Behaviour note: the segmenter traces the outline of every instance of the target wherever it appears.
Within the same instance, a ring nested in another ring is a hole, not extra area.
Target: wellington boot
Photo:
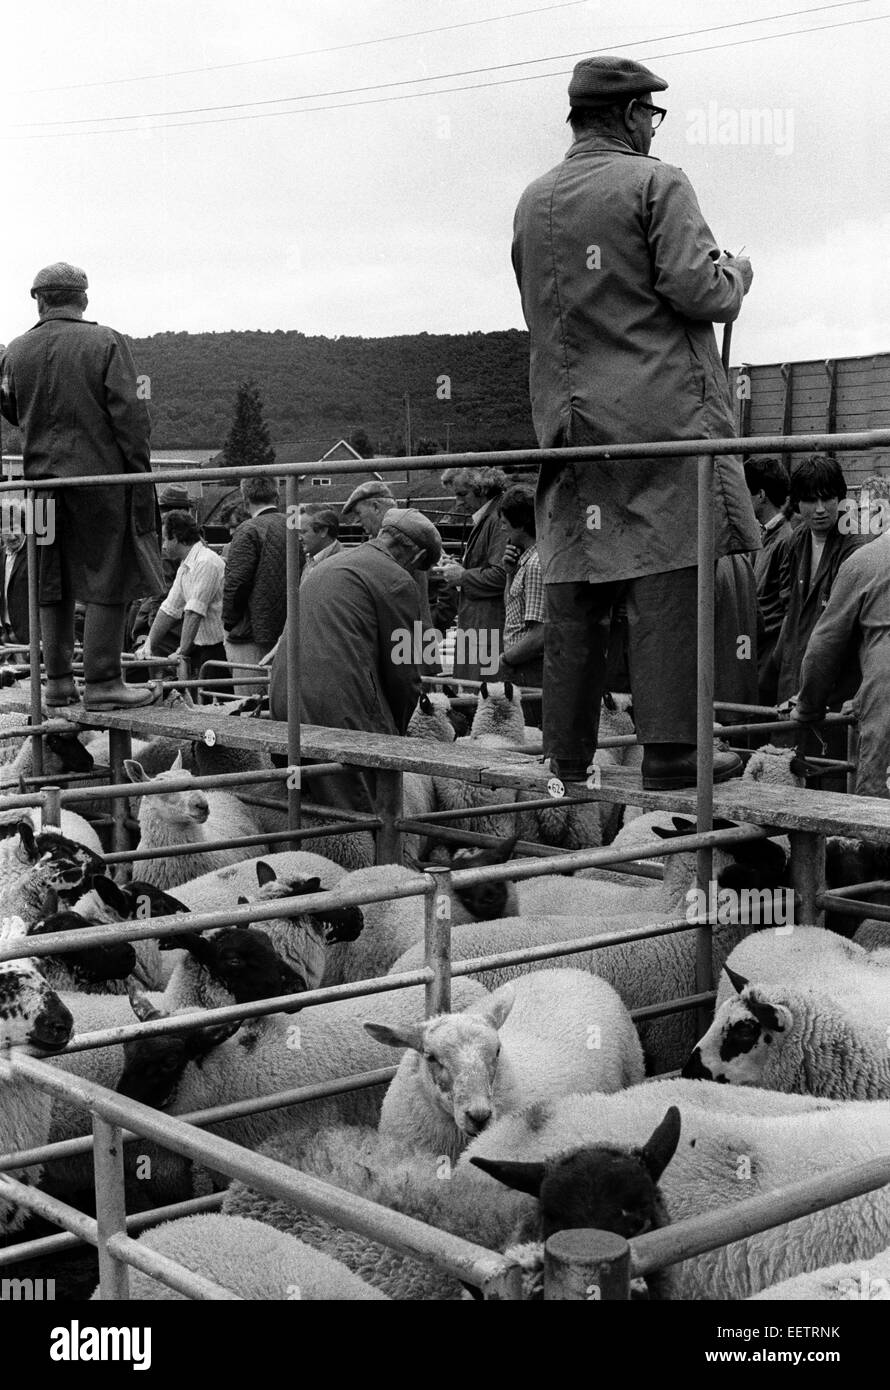
[[[83,704],[85,709],[96,711],[107,711],[151,705],[161,699],[162,689],[160,683],[150,683],[144,686],[125,684],[121,677],[121,654],[127,608],[123,605],[87,604],[84,631],[84,665],[85,683]]]
[[[79,703],[79,699],[72,672],[74,648],[74,600],[70,599],[56,604],[40,605],[40,624],[44,663],[47,675],[47,683],[44,695],[46,705],[51,708]]]

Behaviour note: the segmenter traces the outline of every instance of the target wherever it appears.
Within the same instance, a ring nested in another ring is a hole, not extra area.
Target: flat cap
[[[597,56],[582,60],[575,66],[568,90],[570,104],[575,107],[599,107],[630,99],[648,92],[654,93],[666,90],[669,84],[643,65],[631,59],[612,56]]]
[[[158,500],[159,509],[181,509],[188,510],[192,505],[190,496],[187,488],[183,483],[166,485],[160,493]]]
[[[356,507],[358,503],[378,497],[382,497],[391,501],[395,499],[391,489],[385,482],[378,480],[373,480],[362,484],[355,488],[346,501],[341,511],[341,518],[345,516]]]
[[[38,271],[34,279],[30,293],[32,298],[36,298],[38,290],[70,290],[76,292],[83,292],[89,287],[86,273],[80,268],[65,262],[58,262],[45,267]]]
[[[392,508],[383,515],[380,533],[382,537],[386,532],[401,534],[423,549],[425,553],[421,568],[428,569],[438,561],[442,551],[441,537],[435,526],[422,513],[415,509]]]

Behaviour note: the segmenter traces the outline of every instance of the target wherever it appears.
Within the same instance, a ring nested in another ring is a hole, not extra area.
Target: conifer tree
[[[263,403],[255,380],[250,379],[241,383],[238,389],[234,418],[224,448],[226,466],[238,469],[255,465],[274,464],[276,456],[263,415]]]

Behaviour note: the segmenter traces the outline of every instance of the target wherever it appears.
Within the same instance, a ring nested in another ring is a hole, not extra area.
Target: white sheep
[[[162,1223],[139,1236],[139,1244],[163,1255],[242,1298],[263,1301],[337,1301],[386,1300],[386,1295],[371,1287],[338,1262],[270,1226],[252,1220],[213,1213],[186,1217]],[[130,1298],[139,1301],[188,1301],[186,1295],[132,1267],[129,1272]],[[92,1299],[101,1297],[98,1288]]]
[[[868,951],[878,950],[890,948],[890,922],[879,921],[875,919],[864,919],[852,938],[855,943]]]
[[[835,1264],[802,1274],[773,1285],[751,1296],[752,1301],[890,1301],[890,1247],[870,1259],[843,1264]]]
[[[0,1054],[8,1048],[17,1048],[29,1055],[43,1057],[64,1047],[70,1038],[74,1020],[57,993],[47,982],[33,958],[0,962]],[[0,1059],[0,1152],[8,1154],[45,1144],[49,1139],[52,1097],[29,1081],[16,1078],[8,1062]],[[20,1230],[27,1219],[28,1210],[0,1194],[0,1235]],[[0,945],[9,946],[25,940],[27,928],[22,918],[8,917],[0,921]],[[8,1170],[11,1177],[26,1185],[39,1185],[42,1167]]]
[[[801,927],[788,934],[764,930],[737,945],[729,956],[719,986],[715,1019],[683,1067],[684,1076],[840,1099],[890,1099],[890,950],[869,953],[853,943],[822,929]]]
[[[345,945],[334,945],[328,950],[325,984],[335,984],[373,978],[387,973],[395,961],[414,943],[422,943],[424,938],[425,902],[421,895],[362,904],[365,927],[358,939]],[[342,890],[359,890],[395,886],[417,877],[416,871],[406,866],[382,865],[358,870],[343,877],[337,886]],[[485,903],[495,902],[497,906],[485,908],[485,916],[495,913],[499,915],[518,908],[515,886],[510,881],[481,896]],[[483,909],[473,910],[473,895],[465,894],[465,901],[455,894],[452,912],[453,922],[476,922]],[[454,861],[457,869],[497,861],[497,851],[470,851]]]
[[[890,1107],[880,1102],[835,1102],[723,1087],[707,1082],[662,1081],[607,1096],[596,1094],[569,1097],[506,1116],[472,1142],[461,1159],[451,1181],[459,1178],[475,1157],[498,1161],[538,1162],[588,1143],[640,1144],[671,1105],[678,1105],[682,1118],[681,1142],[661,1184],[672,1222],[715,1211],[812,1177],[886,1155],[890,1141]],[[676,1266],[676,1297],[689,1300],[745,1298],[772,1283],[834,1260],[867,1259],[885,1248],[890,1240],[890,1186],[753,1235]],[[482,1176],[480,1191],[488,1192],[494,1225],[500,1195],[495,1184]],[[503,1231],[515,1220],[515,1209],[507,1208]]]
[[[125,1078],[124,1049],[118,1045],[67,1054],[53,1060],[53,1065],[113,1089],[120,1086],[135,1099],[147,1098],[146,1085],[152,1089],[150,1102],[174,1115],[320,1083],[392,1065],[392,1050],[371,1038],[362,1027],[366,1019],[398,1025],[423,1013],[423,988],[413,988],[314,1006],[295,1016],[275,1014],[253,1020],[194,1062],[174,1069],[165,1094],[159,1093],[157,1075],[141,1069]],[[294,1108],[266,1111],[213,1125],[211,1130],[252,1149],[284,1127],[310,1130],[337,1123],[376,1123],[385,1089],[383,1084],[312,1101]],[[154,1200],[165,1201],[192,1194],[188,1162],[156,1146],[144,1143],[124,1149],[125,1172],[135,1191],[149,1191]],[[132,1016],[122,1018],[119,996],[64,996],[75,1018],[77,1034],[134,1022]],[[52,1111],[52,1141],[80,1136],[89,1127],[85,1112],[57,1100]],[[53,1181],[70,1193],[91,1185],[91,1165],[75,1157],[52,1165]],[[475,981],[454,981],[453,1001],[458,1009],[486,993]],[[151,1181],[139,1181],[138,1154],[151,1156]]]
[[[613,1091],[643,1080],[643,1057],[638,1037],[626,1009],[610,986],[585,972],[572,969],[554,969],[523,976],[460,1013],[446,1013],[404,1028],[368,1023],[367,1030],[381,1042],[409,1050],[389,1088],[381,1110],[380,1132],[407,1145],[456,1159],[466,1142],[499,1116],[534,1101],[586,1090]]]
[[[691,930],[598,948],[562,959],[607,981],[630,1010],[695,993],[695,933]],[[658,915],[629,914],[605,919],[565,916],[514,917],[496,921],[455,925],[452,934],[452,961],[460,960],[595,935],[606,935],[657,924]],[[639,1023],[639,1032],[650,1072],[669,1070],[682,1066],[696,1040],[695,1016],[689,1010]],[[715,977],[729,952],[751,928],[728,923],[713,928],[712,949]],[[544,960],[489,970],[474,976],[492,989],[531,972],[552,968],[553,961]],[[414,946],[393,964],[391,973],[420,969],[423,964],[423,946]]]
[[[20,916],[29,925],[36,922],[42,917],[48,889],[56,887],[64,894],[75,891],[88,873],[102,873],[105,867],[104,860],[88,847],[68,840],[51,828],[34,833],[30,818],[23,817],[17,824],[14,833],[10,834],[11,826],[4,827],[5,834],[0,835],[0,916]]]
[[[203,874],[250,857],[255,853],[256,846],[206,851],[201,848],[202,843],[257,834],[258,826],[246,807],[231,793],[218,791],[206,792],[196,789],[142,796],[139,807],[140,839],[138,849],[155,849],[192,843],[195,848],[191,854],[159,857],[144,861],[140,871],[144,880],[164,889],[171,889]],[[138,783],[150,780],[138,762],[125,760],[125,768],[131,780]],[[170,780],[190,775],[183,772],[181,755],[178,755],[169,772],[158,774],[157,780]]]
[[[517,1241],[541,1240],[541,1214],[529,1197],[481,1179],[477,1170],[467,1162],[468,1155],[484,1155],[482,1134],[454,1167],[445,1157],[406,1151],[404,1143],[367,1129],[342,1126],[308,1135],[303,1130],[283,1131],[260,1148],[262,1153],[346,1190],[495,1250],[511,1249]],[[658,1133],[671,1107],[680,1107],[684,1143],[687,1113],[706,1110],[715,1118],[711,1126],[723,1138],[710,1148],[704,1162],[717,1157],[719,1175],[730,1167],[746,1138],[745,1127],[770,1117],[803,1121],[813,1112],[841,1109],[838,1103],[764,1092],[750,1092],[686,1081],[637,1086],[623,1093],[631,1106],[635,1097],[653,1097],[648,1133],[643,1119],[625,1138],[604,1125],[601,1133],[572,1137],[561,1147],[548,1148],[548,1156],[605,1143],[638,1150]],[[234,1182],[225,1197],[223,1211],[266,1221],[333,1256],[396,1300],[459,1299],[462,1290],[455,1279],[354,1233],[340,1230],[290,1204],[262,1195],[241,1182]],[[560,1225],[582,1224],[602,1229],[609,1227],[608,1219],[590,1214],[591,1204],[611,1209],[626,1206],[626,1190],[590,1192],[587,1183],[581,1193],[568,1189],[573,1209]],[[549,1122],[550,1107],[534,1104],[514,1116],[520,1131]],[[641,1213],[625,1234],[666,1224],[666,1214]],[[685,1151],[694,1153],[698,1131],[693,1129]],[[739,1180],[735,1201],[746,1197],[745,1184]],[[486,1133],[496,1135],[509,1121],[504,1119]],[[560,1103],[567,1106],[583,1097],[570,1097]],[[676,1216],[668,1199],[668,1215]]]

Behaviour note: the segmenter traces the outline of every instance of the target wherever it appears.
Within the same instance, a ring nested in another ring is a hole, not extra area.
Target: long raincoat
[[[535,428],[540,447],[729,437],[735,434],[729,391],[711,323],[735,320],[744,295],[740,272],[716,263],[719,250],[683,171],[637,152],[617,136],[593,135],[575,141],[561,164],[528,186],[519,203],[514,223],[513,262],[531,338],[530,389]],[[546,583],[622,580],[696,565],[697,465],[695,459],[542,464],[536,497],[537,541]],[[723,456],[716,461],[715,534],[718,555],[759,549],[761,538],[739,460]]]

